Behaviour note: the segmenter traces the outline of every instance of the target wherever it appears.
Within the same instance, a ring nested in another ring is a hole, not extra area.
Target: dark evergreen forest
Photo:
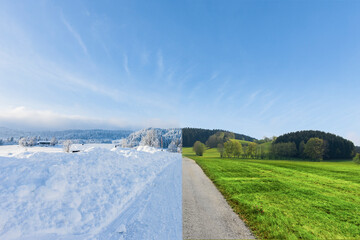
[[[341,137],[333,134],[320,131],[315,131],[309,130],[311,131],[300,131],[288,133],[280,136],[275,140],[274,144],[281,143],[289,143],[294,142],[299,151],[299,146],[302,141],[306,143],[310,138],[318,138],[323,139],[325,144],[324,159],[348,159],[352,158],[354,153],[355,147],[352,142]]]

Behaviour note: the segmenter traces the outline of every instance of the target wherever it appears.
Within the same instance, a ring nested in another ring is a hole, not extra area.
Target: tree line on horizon
[[[301,157],[302,151],[304,144],[308,142],[312,138],[320,138],[323,142],[323,152],[324,150],[323,157],[325,159],[348,159],[352,158],[355,152],[355,148],[354,143],[350,141],[334,134],[324,132],[320,131],[315,131],[312,130],[308,131],[300,131],[284,134],[280,136],[275,140],[274,144],[287,143],[294,143],[298,151],[294,153],[292,157]]]
[[[272,139],[264,137],[264,139],[243,144],[239,141],[235,139],[234,134],[219,131],[208,138],[206,145],[199,141],[198,141],[192,146],[197,155],[202,155],[206,148],[217,148],[221,158],[222,157],[269,159],[291,159],[295,158],[300,159],[307,159],[321,161],[321,160],[338,159],[350,159],[354,157],[356,158],[360,158],[360,154],[356,152],[354,144],[350,141],[336,135],[319,131],[301,131],[284,134],[277,138],[273,137]],[[271,142],[267,150],[263,144],[268,142]]]

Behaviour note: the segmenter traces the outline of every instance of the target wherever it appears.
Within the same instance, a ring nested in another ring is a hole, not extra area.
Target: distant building
[[[38,141],[37,145],[38,144],[40,146],[50,146],[51,144],[51,142],[49,141]]]

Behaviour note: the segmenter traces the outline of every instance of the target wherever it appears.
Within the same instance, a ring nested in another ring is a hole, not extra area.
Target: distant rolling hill
[[[192,147],[195,142],[196,141],[200,141],[204,143],[207,141],[209,137],[217,132],[221,131],[226,132],[231,132],[225,130],[215,129],[209,130],[211,129],[191,128],[183,128],[182,131],[183,147]],[[243,134],[235,133],[235,139],[242,140],[250,142],[257,140],[254,138]]]
[[[124,138],[128,137],[133,131],[129,130],[104,130],[100,129],[84,130],[74,130],[52,131],[30,131],[16,130],[3,127],[0,127],[0,139],[6,140],[12,138],[17,141],[22,137],[37,137],[43,140],[50,140],[53,136],[59,140],[69,139],[74,140],[83,140],[85,141],[92,140],[96,142],[108,142],[112,140]]]

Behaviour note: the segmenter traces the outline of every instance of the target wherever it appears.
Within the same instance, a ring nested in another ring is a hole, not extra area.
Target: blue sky
[[[59,129],[74,128],[104,128],[108,129],[153,127],[185,127],[220,128],[246,134],[257,138],[282,134],[291,131],[313,129],[331,132],[350,139],[360,146],[360,78],[360,1],[20,1],[0,1],[0,125],[15,128]]]

